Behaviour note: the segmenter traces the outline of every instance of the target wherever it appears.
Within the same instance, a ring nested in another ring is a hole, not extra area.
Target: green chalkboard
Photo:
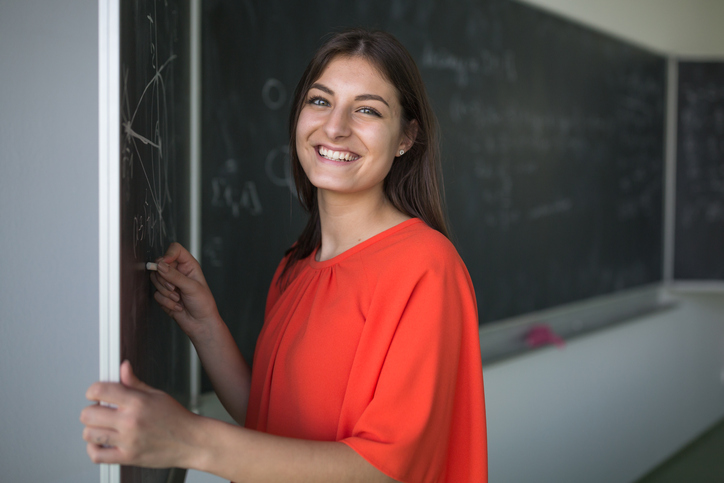
[[[678,108],[675,245],[674,266],[674,279],[680,281],[724,281],[724,175],[724,62],[708,62],[692,61],[679,63],[678,84]]]
[[[167,316],[153,300],[153,288],[144,264],[163,254],[172,241],[188,243],[189,131],[189,62],[188,45],[189,11],[188,2],[177,0],[156,1],[124,0],[120,2],[121,20],[120,110],[121,114],[120,172],[121,239],[121,359],[128,359],[141,380],[170,394],[183,404],[189,404],[189,357],[188,340],[172,319]],[[160,483],[183,481],[184,472],[161,469],[121,468],[121,480],[125,483],[135,482]]]

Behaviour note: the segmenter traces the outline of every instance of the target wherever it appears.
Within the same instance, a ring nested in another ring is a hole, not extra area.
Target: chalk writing
[[[422,67],[436,70],[449,71],[455,75],[456,83],[460,86],[467,86],[470,82],[471,76],[479,75],[487,77],[496,76],[502,77],[509,82],[515,82],[518,76],[515,61],[515,53],[509,50],[500,53],[482,49],[475,56],[460,56],[450,52],[443,48],[435,48],[429,43],[424,46],[422,57]]]
[[[528,217],[531,219],[538,219],[571,211],[573,205],[571,199],[561,199],[550,203],[535,207],[528,212]]]
[[[686,187],[686,194],[690,199],[687,204],[682,206],[678,214],[678,222],[683,229],[688,229],[700,222],[710,224],[724,222],[724,87],[712,82],[702,86],[686,83],[682,87],[683,106],[680,112],[680,143],[679,170],[682,175],[680,184]]]
[[[211,205],[215,207],[224,207],[230,209],[232,215],[236,218],[240,217],[243,210],[253,216],[259,216],[263,211],[259,195],[254,181],[247,180],[239,182],[239,164],[237,160],[233,159],[228,159],[225,163],[220,173],[211,180],[212,196]]]

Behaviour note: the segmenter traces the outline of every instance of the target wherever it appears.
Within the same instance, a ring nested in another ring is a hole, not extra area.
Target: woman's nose
[[[351,132],[349,115],[344,109],[334,109],[330,112],[325,125],[325,132],[330,139],[336,139],[348,136]]]

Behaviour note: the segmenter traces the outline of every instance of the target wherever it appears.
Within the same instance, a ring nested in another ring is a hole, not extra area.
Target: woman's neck
[[[381,192],[376,196],[341,196],[320,191],[318,197],[321,232],[321,246],[317,254],[317,260],[322,261],[330,259],[368,239],[410,218],[396,209]]]

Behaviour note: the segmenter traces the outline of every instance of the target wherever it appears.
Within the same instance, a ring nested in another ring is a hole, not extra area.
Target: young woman
[[[121,365],[121,383],[94,383],[86,394],[90,400],[109,402],[117,407],[89,406],[81,414],[89,454],[94,462],[130,464],[140,466],[197,468],[235,481],[324,482],[487,482],[486,428],[476,302],[468,272],[448,238],[441,203],[436,125],[419,72],[406,50],[389,33],[352,30],[335,35],[315,54],[296,90],[290,121],[290,154],[300,200],[311,214],[306,228],[279,265],[268,294],[264,326],[259,337],[252,370],[243,359],[220,315],[198,264],[184,248],[174,243],[159,263],[159,273],[152,275],[157,301],[191,339],[223,405],[242,428],[192,414],[162,392],[146,386],[135,377],[127,361]]]

